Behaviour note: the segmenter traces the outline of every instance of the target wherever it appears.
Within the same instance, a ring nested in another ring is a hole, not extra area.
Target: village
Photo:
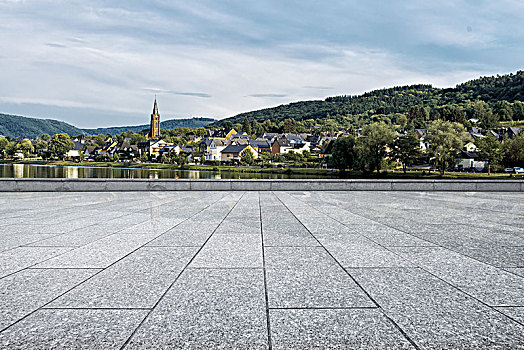
[[[164,130],[160,128],[160,114],[155,100],[149,128],[140,133],[130,131],[117,135],[79,135],[71,138],[64,134],[53,136],[61,138],[61,151],[56,153],[50,145],[53,141],[48,134],[36,139],[19,138],[8,142],[3,139],[0,155],[3,159],[22,160],[47,160],[60,159],[76,162],[122,162],[175,164],[179,166],[193,165],[226,166],[253,166],[324,168],[350,168],[338,154],[333,155],[333,149],[339,139],[350,138],[370,141],[367,148],[376,149],[383,148],[380,161],[386,162],[383,168],[422,170],[435,169],[432,141],[427,129],[406,130],[381,123],[370,124],[389,134],[389,139],[372,140],[366,127],[357,129],[340,129],[336,131],[318,131],[307,133],[274,132],[250,133],[249,122],[246,117],[243,125],[237,123],[237,128],[209,128]],[[456,149],[448,149],[451,164],[446,164],[447,170],[463,172],[484,172],[490,170],[517,173],[524,172],[520,167],[503,167],[501,156],[503,147],[519,136],[522,128],[516,127],[484,129],[476,126],[478,120],[470,119]],[[379,170],[381,165],[377,165],[373,170]],[[493,149],[487,154],[487,146]],[[363,154],[362,158],[370,158]]]

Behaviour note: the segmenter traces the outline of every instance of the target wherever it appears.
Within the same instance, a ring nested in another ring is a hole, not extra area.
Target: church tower
[[[159,137],[160,135],[160,116],[158,110],[157,101],[155,96],[155,98],[153,110],[153,112],[151,115],[150,130],[149,135],[150,139],[155,139]]]

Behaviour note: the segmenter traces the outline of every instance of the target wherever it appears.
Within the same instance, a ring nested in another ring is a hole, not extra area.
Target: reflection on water
[[[325,176],[305,175],[269,174],[251,173],[229,172],[201,171],[187,170],[173,170],[126,168],[94,167],[68,166],[56,166],[23,164],[0,164],[0,177],[9,178],[132,178],[167,179],[171,178],[192,179],[272,179],[307,178],[321,178]]]

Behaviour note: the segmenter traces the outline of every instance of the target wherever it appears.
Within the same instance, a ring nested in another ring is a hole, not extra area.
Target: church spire
[[[158,110],[156,95],[155,94],[155,98],[153,110],[153,115],[159,115]]]

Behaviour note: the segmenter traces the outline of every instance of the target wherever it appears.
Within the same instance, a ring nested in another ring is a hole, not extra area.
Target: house
[[[221,153],[221,160],[225,162],[229,162],[235,160],[241,160],[242,158],[241,154],[245,149],[249,149],[252,152],[255,159],[259,156],[257,151],[252,147],[248,144],[241,145],[235,144],[231,144],[225,148]]]
[[[202,140],[200,144],[200,150],[204,155],[206,161],[217,161],[221,160],[221,152],[231,143],[228,140],[216,138],[207,138]]]
[[[216,139],[217,138],[228,140],[230,139],[232,135],[236,134],[238,132],[234,129],[232,129],[228,131],[225,129],[220,129],[218,130],[213,130],[212,134],[211,136]]]
[[[521,131],[521,129],[517,127],[509,127],[507,131],[507,136],[511,139],[513,139],[519,135]]]
[[[76,158],[80,157],[80,154],[82,150],[84,147],[84,143],[78,140],[74,141],[73,140],[74,146],[74,147],[66,153],[66,158]]]
[[[89,158],[94,157],[96,155],[95,151],[97,148],[97,146],[86,146],[84,150],[84,155]]]
[[[258,154],[263,153],[271,153],[271,147],[270,142],[264,139],[260,139],[252,140],[254,139],[249,139],[248,144],[256,150]]]
[[[471,141],[470,141],[464,145],[464,150],[467,152],[476,152],[477,150],[477,146]]]
[[[239,132],[239,133],[234,134],[230,136],[229,141],[230,139],[233,143],[236,140],[241,139],[245,139],[245,140],[249,139],[249,135],[247,133],[243,132]]]
[[[137,147],[140,155],[145,154],[149,156],[156,157],[160,156],[160,149],[161,149],[166,146],[171,145],[173,144],[171,143],[165,142],[164,140],[160,139],[158,140],[152,140],[142,141],[138,143]]]
[[[423,150],[427,150],[430,148],[430,144],[427,140],[426,142],[427,132],[427,130],[425,129],[416,129],[414,130],[415,136],[419,141],[420,143],[420,148]]]
[[[274,156],[276,154],[287,153],[293,149],[293,147],[287,138],[283,137],[276,139],[273,143],[271,147],[271,152]]]
[[[124,141],[117,144],[115,148],[115,153],[118,154],[120,158],[129,159],[135,158],[139,156],[137,145],[130,145],[127,139],[124,140]]]
[[[478,161],[478,154],[475,152],[468,152],[463,150],[460,155],[457,159],[454,167],[460,170],[474,169],[478,171],[482,171],[487,166],[488,162],[486,161]]]

